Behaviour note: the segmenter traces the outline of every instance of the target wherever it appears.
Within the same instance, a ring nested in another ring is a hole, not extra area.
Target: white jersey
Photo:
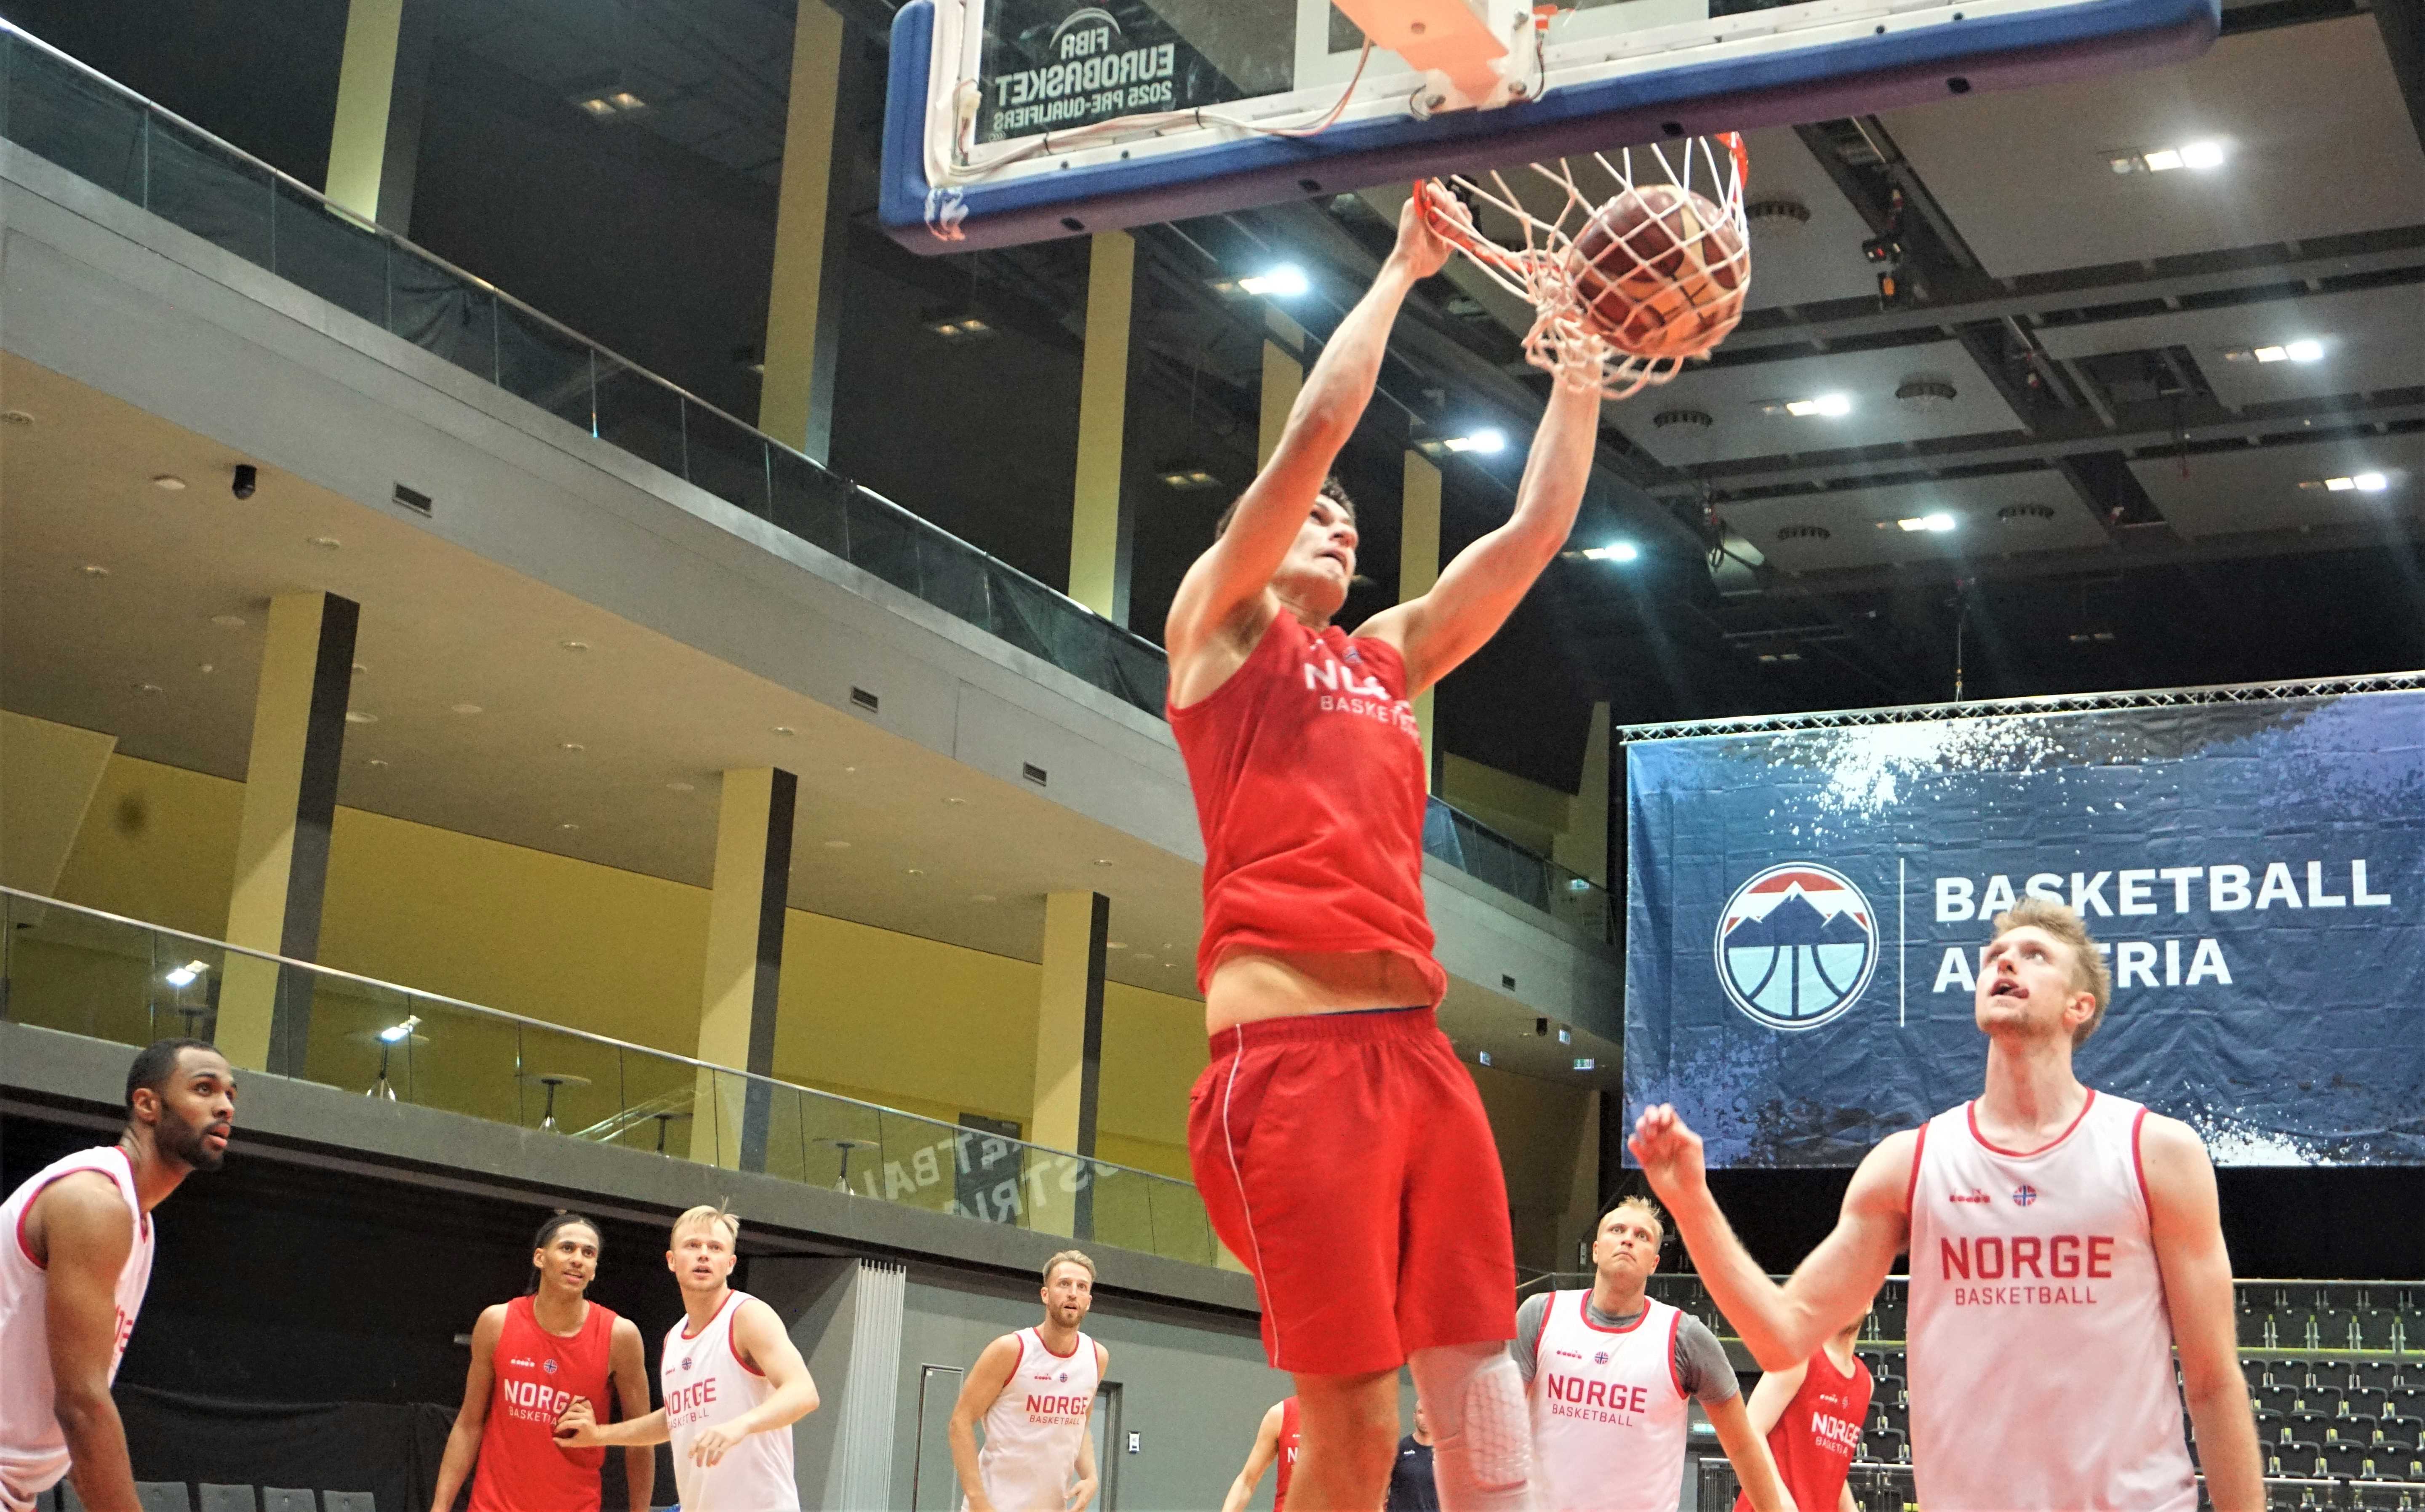
[[[1919,1504],[1938,1512],[2193,1512],[2198,1501],[2175,1381],[2172,1327],[2150,1235],[2148,1204],[2138,1143],[2144,1106],[2093,1091],[2074,1125],[2050,1143],[2028,1153],[1997,1150],[1979,1135],[1971,1103],[1940,1114],[1921,1129],[1910,1191],[1910,1305],[1908,1326],[1910,1441]]]
[[[731,1340],[733,1322],[748,1295],[732,1290],[714,1318],[695,1336],[686,1333],[687,1318],[667,1332],[661,1356],[661,1387],[680,1503],[684,1512],[797,1512],[800,1506],[795,1467],[793,1434],[789,1427],[748,1435],[728,1450],[716,1465],[704,1467],[692,1461],[689,1447],[701,1430],[732,1421],[765,1401],[775,1390],[768,1378],[741,1360]]]
[[[1687,1437],[1688,1397],[1674,1362],[1681,1313],[1672,1306],[1646,1297],[1644,1311],[1631,1326],[1617,1330],[1592,1323],[1586,1312],[1592,1293],[1588,1289],[1552,1294],[1545,1315],[1528,1393],[1535,1468],[1543,1506],[1561,1512],[1676,1512],[1680,1497]]]
[[[1100,1378],[1095,1341],[1081,1331],[1070,1354],[1058,1357],[1046,1348],[1036,1327],[1027,1327],[1016,1334],[1020,1354],[1010,1377],[984,1418],[986,1439],[979,1455],[979,1473],[988,1497],[996,1512],[1059,1512],[1066,1507]]]
[[[144,1298],[154,1253],[154,1233],[137,1198],[131,1165],[124,1151],[115,1145],[82,1150],[53,1163],[22,1184],[0,1207],[0,1507],[8,1512],[31,1512],[36,1495],[59,1482],[70,1467],[70,1455],[54,1411],[54,1387],[46,1328],[47,1276],[26,1247],[24,1222],[33,1200],[58,1179],[83,1171],[99,1171],[111,1179],[125,1201],[135,1238],[115,1283],[116,1342],[109,1373],[113,1381]]]

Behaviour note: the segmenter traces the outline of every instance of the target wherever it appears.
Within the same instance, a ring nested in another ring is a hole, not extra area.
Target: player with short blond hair
[[[2188,1126],[2081,1085],[2073,1073],[2073,1049],[2101,1020],[2109,997],[2100,962],[2076,912],[2035,899],[1998,917],[1974,990],[1974,1021],[1989,1040],[1982,1096],[1882,1142],[1855,1172],[1837,1227],[1781,1287],[1770,1281],[1729,1229],[1707,1186],[1700,1138],[1664,1103],[1643,1110],[1629,1146],[1672,1213],[1711,1295],[1765,1369],[1790,1369],[1865,1311],[1900,1251],[1911,1254],[1908,1342],[1910,1439],[1919,1501],[1933,1512],[2053,1512],[2092,1507],[2194,1512],[2198,1479],[2183,1440],[2180,1403],[2186,1398],[2212,1504],[2221,1512],[2256,1512],[2266,1504],[2256,1440],[2237,1352],[2230,1263],[2220,1227],[2215,1175],[2202,1142]]]
[[[1084,1253],[1071,1248],[1053,1255],[1042,1269],[1043,1321],[991,1341],[970,1368],[952,1413],[948,1430],[955,1468],[965,1497],[963,1512],[1083,1512],[1097,1491],[1098,1473],[1088,1424],[1099,1386],[1108,1369],[1108,1350],[1078,1328],[1090,1311],[1097,1267]],[[986,1431],[982,1451],[974,1436],[980,1420]]]

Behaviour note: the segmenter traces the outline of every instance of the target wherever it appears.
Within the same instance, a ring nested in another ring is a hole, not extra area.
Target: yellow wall
[[[708,909],[707,890],[343,807],[336,814],[319,955],[323,964],[654,1048],[686,1054],[696,1042]],[[953,1122],[962,1111],[1028,1122],[1039,976],[1037,965],[795,909],[789,914],[775,1070],[782,1079]],[[112,757],[58,884],[64,900],[217,939],[224,930],[241,802],[240,783],[123,756]],[[1107,989],[1099,1149],[1100,1158],[1185,1177],[1185,1091],[1207,1059],[1200,1004],[1112,983]],[[312,1073],[345,1085],[376,1075],[377,1048],[343,1037],[396,1021],[405,1008],[359,994],[324,994],[316,1011]],[[613,1058],[569,1043],[522,1047],[521,1062],[592,1076],[595,1093],[565,1092],[562,1112],[580,1119],[625,1070]],[[505,1037],[479,1053],[481,1087],[451,1089],[447,1101],[470,1111],[538,1095],[510,1078],[515,1048]],[[464,1073],[463,1026],[453,1028],[448,1070]],[[424,1050],[426,1077],[442,1058]]]
[[[1472,1072],[1494,1133],[1506,1182],[1518,1266],[1531,1270],[1573,1269],[1574,1259],[1562,1230],[1568,1229],[1577,1155],[1582,1147],[1589,1090],[1521,1076],[1495,1068],[1474,1067]]]

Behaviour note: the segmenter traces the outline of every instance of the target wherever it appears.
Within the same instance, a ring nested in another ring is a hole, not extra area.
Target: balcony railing
[[[1164,712],[1168,665],[1161,648],[452,265],[379,227],[6,22],[0,20],[0,136],[16,144],[642,459],[1159,718]],[[1431,853],[1515,895],[1606,937],[1609,912],[1603,890],[1461,815],[1443,820],[1436,811],[1426,844]]]
[[[1218,1263],[1218,1249],[1200,1198],[1191,1183],[361,976],[257,952],[32,894],[0,888],[0,1018],[136,1046],[172,1035],[212,1036],[230,971],[275,978],[288,1005],[308,1005],[305,1033],[268,1071],[362,1094],[669,1158],[756,1171],[847,1192],[855,1198],[1084,1239],[1209,1266]]]

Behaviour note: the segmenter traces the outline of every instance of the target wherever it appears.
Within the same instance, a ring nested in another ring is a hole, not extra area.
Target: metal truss
[[[2168,689],[2048,696],[1771,716],[1742,716],[1616,726],[1615,734],[1623,744],[1723,734],[1742,734],[1890,725],[1925,721],[2144,708],[2181,707],[2336,697],[2347,694],[2425,690],[2425,669],[2410,671]]]

